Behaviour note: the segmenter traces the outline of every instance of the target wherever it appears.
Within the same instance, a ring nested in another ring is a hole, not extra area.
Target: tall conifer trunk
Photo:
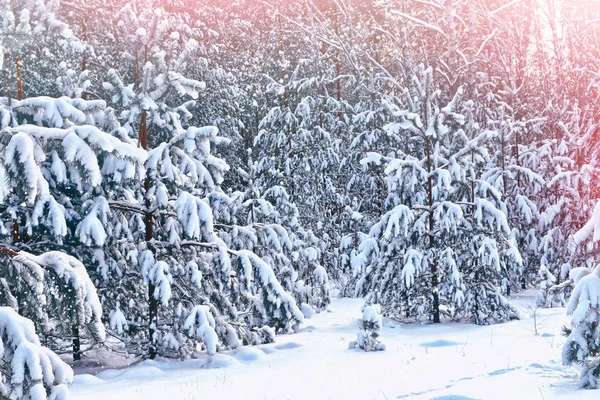
[[[149,357],[152,359],[156,357],[157,353],[153,338],[156,331],[156,327],[158,312],[158,302],[154,296],[155,285],[149,281],[148,286],[148,320],[149,326],[148,331],[150,343],[149,350]],[[144,182],[144,187],[146,195],[145,202],[144,225],[145,223],[145,240],[147,244],[153,240],[153,214],[151,210],[151,200],[147,195],[150,189],[150,178],[147,176]],[[147,110],[143,109],[141,115],[139,134],[139,139],[140,145],[144,150],[148,150],[147,123]],[[148,245],[149,249],[153,250],[150,245]]]
[[[431,172],[432,168],[431,157],[431,146],[429,138],[425,136],[426,151],[427,155],[428,183],[427,181],[428,191],[429,223],[429,227],[430,249],[434,249],[435,245],[434,230],[433,203],[433,186]],[[438,271],[437,264],[435,259],[433,259],[430,266],[431,276],[431,280],[433,295],[433,323],[440,323],[439,300],[438,275],[437,277]]]

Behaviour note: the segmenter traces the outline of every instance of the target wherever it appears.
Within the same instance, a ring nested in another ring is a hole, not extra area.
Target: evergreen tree
[[[367,165],[384,163],[388,189],[386,204],[388,210],[371,229],[368,238],[361,244],[360,253],[355,259],[354,265],[361,277],[357,285],[357,294],[366,294],[368,303],[380,303],[385,314],[412,317],[429,314],[434,322],[440,322],[440,315],[472,317],[476,323],[487,323],[508,320],[515,312],[501,293],[502,274],[510,262],[521,263],[520,257],[515,244],[503,239],[510,233],[501,199],[484,181],[479,181],[473,187],[474,178],[468,175],[478,167],[472,164],[472,150],[485,157],[483,146],[488,136],[486,132],[469,141],[461,127],[465,117],[457,113],[461,91],[443,108],[438,107],[438,91],[433,90],[432,70],[423,68],[414,85],[419,96],[414,99],[406,97],[407,110],[395,109],[397,121],[386,128],[404,139],[404,146],[396,148],[393,157],[371,153],[361,162]]]
[[[382,351],[386,349],[385,345],[379,339],[380,335],[379,331],[383,326],[383,321],[381,313],[381,307],[377,304],[366,306],[363,312],[362,318],[358,320],[358,326],[360,330],[357,336],[357,340],[350,343],[349,347],[353,348],[357,346],[364,351]]]

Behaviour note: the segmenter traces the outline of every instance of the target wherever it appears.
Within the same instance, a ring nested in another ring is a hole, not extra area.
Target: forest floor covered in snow
[[[220,399],[428,399],[448,400],[489,399],[590,399],[598,397],[599,391],[578,389],[578,370],[561,366],[561,349],[565,339],[561,334],[561,327],[568,322],[564,308],[538,309],[536,314],[538,334],[534,332],[533,308],[535,304],[535,292],[526,292],[514,296],[511,300],[521,313],[522,320],[491,326],[477,326],[469,324],[445,323],[440,325],[400,324],[386,319],[381,332],[387,351],[366,353],[358,349],[348,349],[348,343],[356,338],[357,323],[362,303],[362,299],[335,299],[327,312],[321,313],[306,321],[296,334],[278,336],[275,344],[243,348],[184,362],[162,361],[146,361],[121,370],[107,369],[94,376],[87,374],[77,375],[71,390],[73,398],[79,400],[106,399],[167,399],[171,400]]]

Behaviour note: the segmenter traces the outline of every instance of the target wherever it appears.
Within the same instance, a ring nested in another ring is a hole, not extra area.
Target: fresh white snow
[[[252,347],[244,347],[184,362],[164,361],[145,361],[122,370],[105,370],[96,375],[76,375],[71,391],[73,398],[78,400],[109,399],[262,399],[456,399],[572,399],[585,400],[599,397],[597,391],[579,389],[578,370],[561,366],[561,348],[566,339],[561,334],[561,327],[569,321],[564,308],[535,309],[535,291],[514,295],[511,299],[520,312],[523,320],[487,326],[448,322],[437,325],[415,323],[403,324],[385,319],[381,335],[386,344],[386,352],[367,352],[357,349],[348,349],[348,342],[356,338],[357,320],[361,315],[362,299],[335,299],[327,311],[306,320],[297,333],[276,337],[276,343]],[[536,315],[538,335],[534,333],[534,311]]]

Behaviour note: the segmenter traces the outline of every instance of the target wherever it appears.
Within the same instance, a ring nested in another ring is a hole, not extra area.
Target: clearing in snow
[[[569,322],[564,308],[535,309],[535,292],[531,291],[513,296],[512,301],[521,313],[522,320],[492,326],[452,323],[438,325],[402,324],[385,319],[381,334],[388,350],[381,352],[365,352],[358,349],[348,349],[348,343],[356,338],[357,324],[363,299],[335,299],[327,312],[321,313],[306,321],[298,333],[277,337],[276,343],[239,349],[184,362],[146,361],[122,370],[105,370],[94,376],[88,374],[76,375],[71,395],[78,400],[107,399],[237,399],[438,399],[486,399],[589,399],[597,397],[597,392],[578,389],[578,370],[561,366],[561,349],[565,339],[561,334],[561,327]],[[533,311],[536,312],[538,335],[534,333]]]

